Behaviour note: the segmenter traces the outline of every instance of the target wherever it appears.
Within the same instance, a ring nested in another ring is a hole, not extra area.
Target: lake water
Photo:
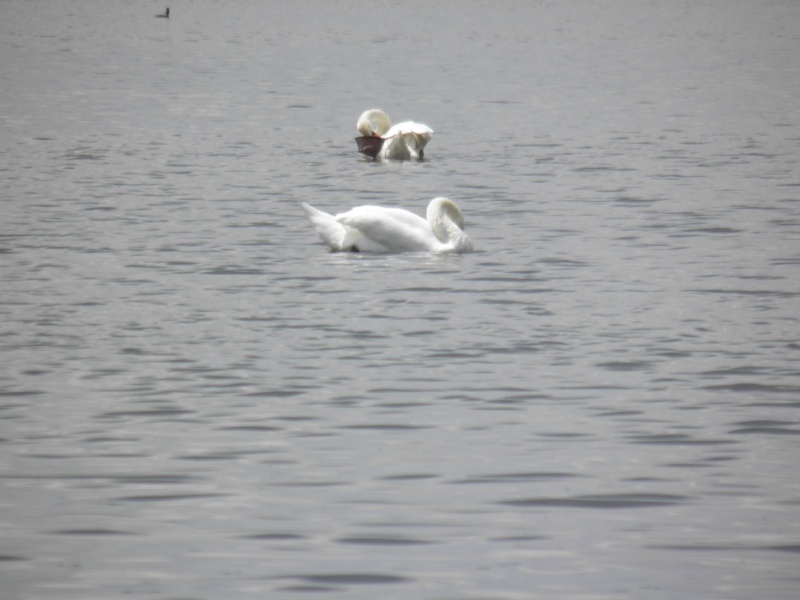
[[[411,599],[416,600],[795,599],[800,583],[800,3],[793,0],[406,1],[344,0],[299,2],[187,0],[171,3],[171,19],[157,19],[164,2],[1,0],[0,13],[0,594],[5,599]],[[459,256],[334,254],[317,239],[298,201],[335,213],[365,203],[400,206],[419,212],[437,195],[459,203],[477,252]],[[356,118],[373,106],[435,130],[423,162],[373,162],[355,152]]]

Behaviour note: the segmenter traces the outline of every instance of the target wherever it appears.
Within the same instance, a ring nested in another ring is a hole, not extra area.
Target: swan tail
[[[304,202],[299,203],[314,228],[319,238],[329,246],[332,250],[341,250],[345,235],[345,231],[341,224],[337,222],[334,216],[317,209]]]

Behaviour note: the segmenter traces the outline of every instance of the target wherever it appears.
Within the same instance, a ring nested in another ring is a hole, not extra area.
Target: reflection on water
[[[0,566],[4,598],[297,598],[324,592],[325,598],[794,598],[798,584],[797,470],[791,458],[800,441],[798,234],[798,7],[789,1],[762,5],[707,0],[685,7],[611,0],[595,4],[366,2],[354,0],[318,5],[204,0],[172,8],[169,20],[152,18],[162,7],[11,1],[0,7],[5,82],[0,91],[2,214],[0,233],[3,365],[0,369],[0,506]],[[462,256],[330,254],[316,238],[297,201],[335,213],[361,203],[395,204],[419,212],[439,194],[458,201],[477,252]],[[436,132],[423,161],[373,162],[356,153],[355,119],[372,106],[428,123]]]

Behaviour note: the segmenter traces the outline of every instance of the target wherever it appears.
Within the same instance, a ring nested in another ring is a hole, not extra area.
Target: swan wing
[[[426,232],[431,230],[427,220],[420,216],[405,209],[388,207],[370,207],[378,210],[387,216],[406,226]]]
[[[435,251],[441,244],[433,234],[426,220],[408,211],[402,209],[371,206],[361,206],[336,216],[337,222],[347,228],[357,231],[367,241],[371,244],[382,247],[384,252],[404,252]],[[370,251],[366,247],[362,250]]]
[[[409,147],[417,152],[422,151],[432,137],[433,130],[426,125],[412,121],[405,121],[394,126],[387,132],[386,137],[394,135],[402,136]]]
[[[433,133],[432,129],[426,125],[412,121],[404,121],[406,122],[399,123],[390,128],[386,135],[388,136],[397,133],[415,133],[421,135],[429,135]]]

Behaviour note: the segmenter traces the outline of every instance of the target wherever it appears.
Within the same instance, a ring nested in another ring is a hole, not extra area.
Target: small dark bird
[[[157,17],[162,18],[169,18],[170,9],[168,8],[166,8],[165,13],[156,15]]]

